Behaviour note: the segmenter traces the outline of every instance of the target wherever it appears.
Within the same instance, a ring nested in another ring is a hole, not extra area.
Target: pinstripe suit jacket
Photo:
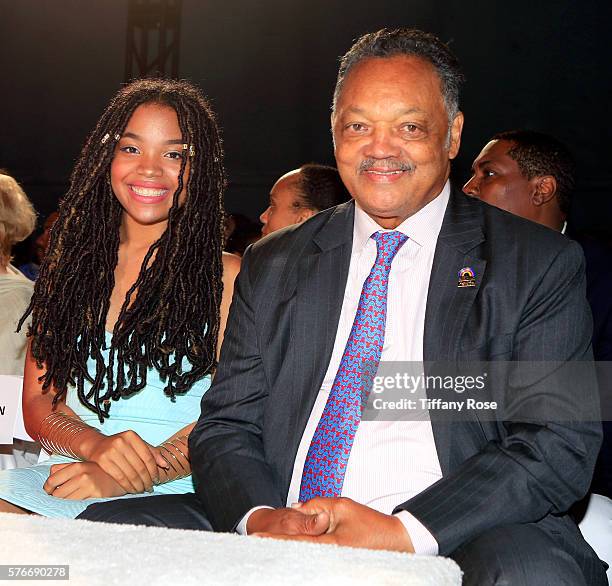
[[[215,530],[231,531],[248,510],[257,505],[284,507],[296,452],[331,356],[344,293],[352,246],[354,203],[350,202],[320,213],[301,225],[282,230],[252,246],[245,255],[237,281],[216,379],[202,401],[202,414],[189,440],[197,492]],[[591,317],[585,298],[584,264],[580,246],[557,233],[487,205],[453,189],[438,240],[431,275],[425,321],[424,360],[584,360],[590,358]],[[552,534],[562,534],[572,554],[581,556],[587,547],[565,512],[588,488],[600,440],[600,423],[566,424],[521,420],[515,416],[512,422],[463,421],[455,423],[431,420],[443,478],[420,494],[396,508],[411,511],[433,534],[443,555],[487,529],[501,524],[537,522]],[[544,379],[517,383],[508,372],[506,385],[496,391],[506,408],[516,414],[538,409],[554,375],[551,371]],[[579,395],[563,381],[554,381],[570,420],[582,407],[582,400],[596,400],[595,378],[588,376]],[[468,265],[476,272],[476,287],[457,288],[457,270]]]

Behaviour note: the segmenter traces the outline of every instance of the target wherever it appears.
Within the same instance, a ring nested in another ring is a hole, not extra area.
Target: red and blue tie
[[[408,237],[399,231],[373,233],[372,237],[377,243],[377,258],[363,286],[352,328],[337,373],[324,409],[312,439],[304,465],[299,500],[305,502],[317,496],[330,497],[340,497],[346,469],[356,432],[380,361],[384,341],[387,303],[388,281],[392,260]]]

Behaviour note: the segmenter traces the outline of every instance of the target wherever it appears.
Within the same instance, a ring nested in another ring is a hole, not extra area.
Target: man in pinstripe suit
[[[409,237],[391,264],[382,360],[441,361],[565,361],[590,359],[591,322],[584,295],[584,268],[580,247],[552,232],[460,194],[449,186],[450,161],[458,153],[463,117],[458,108],[459,71],[455,58],[437,38],[419,31],[382,31],[361,38],[342,60],[331,118],[338,169],[354,201],[320,213],[301,225],[276,232],[251,247],[243,258],[216,378],[202,402],[202,415],[189,440],[198,496],[160,497],[110,505],[91,507],[85,518],[230,531],[355,546],[451,556],[461,564],[467,584],[606,584],[602,565],[567,515],[567,509],[587,491],[601,436],[599,423],[571,422],[587,401],[596,402],[596,387],[590,370],[578,390],[551,365],[532,379],[507,367],[503,385],[490,391],[501,403],[509,419],[498,422],[469,417],[447,422],[432,414],[431,421],[362,421],[356,431],[340,497],[297,502],[306,455],[346,344],[362,284],[376,253],[371,234],[389,229]],[[552,421],[542,421],[547,396],[553,393],[560,407]],[[470,278],[458,284],[458,271]]]

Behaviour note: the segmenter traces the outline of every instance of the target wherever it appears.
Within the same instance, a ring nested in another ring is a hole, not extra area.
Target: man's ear
[[[308,219],[317,213],[317,210],[315,210],[307,208],[302,208],[300,211],[298,218],[297,223],[300,223]]]
[[[461,135],[464,121],[464,115],[460,110],[455,117],[451,126],[450,131],[449,159],[454,159],[457,155],[459,151],[461,139]]]
[[[557,189],[556,179],[553,176],[548,175],[536,177],[532,180],[534,184],[534,191],[531,197],[532,205],[540,206],[545,204],[555,197]]]

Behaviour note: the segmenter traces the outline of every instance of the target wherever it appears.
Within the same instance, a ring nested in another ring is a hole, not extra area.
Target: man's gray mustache
[[[415,170],[416,166],[409,162],[390,159],[364,159],[359,167],[359,172],[367,171],[374,167],[381,169],[391,170],[395,170],[411,172]]]

